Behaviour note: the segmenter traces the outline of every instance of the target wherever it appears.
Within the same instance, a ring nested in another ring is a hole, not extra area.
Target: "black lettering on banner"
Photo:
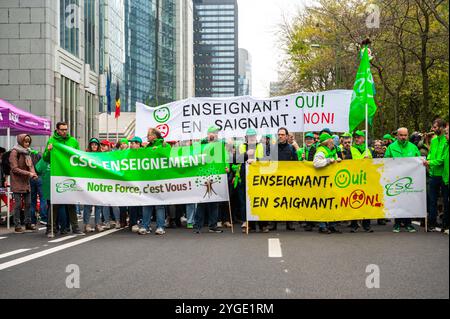
[[[296,209],[304,208],[309,209],[309,208],[317,210],[320,209],[326,209],[331,210],[335,197],[321,198],[311,197],[313,198],[289,197],[275,197],[273,200],[273,208],[283,208],[287,210],[295,208]]]
[[[319,187],[326,188],[328,184],[327,183],[329,176],[325,175],[321,176],[312,176],[308,175],[304,176],[295,176],[273,175],[254,175],[253,178],[253,186],[271,186],[269,187],[277,186],[286,187],[284,186],[297,187],[310,187],[308,188]]]
[[[264,208],[268,207],[269,199],[266,197],[254,197],[252,202],[252,206],[253,208],[266,207]]]

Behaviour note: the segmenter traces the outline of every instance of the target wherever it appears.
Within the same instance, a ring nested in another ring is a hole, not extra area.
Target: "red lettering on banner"
[[[318,123],[325,124],[334,124],[334,113],[319,113],[315,112],[313,113],[305,113],[304,116],[304,123],[307,124],[320,124]]]

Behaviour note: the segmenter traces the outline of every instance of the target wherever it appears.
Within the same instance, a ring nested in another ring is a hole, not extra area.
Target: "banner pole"
[[[54,211],[53,208],[53,204],[50,204],[50,208],[51,220],[51,234],[53,238],[54,234],[54,225],[53,227],[54,219],[53,215]]]
[[[425,217],[425,232],[428,232],[428,219],[429,218]]]
[[[7,198],[7,228],[9,231],[10,227],[10,204],[11,206],[10,199],[10,177],[9,174],[6,178],[5,183],[6,183],[5,187]],[[7,130],[7,150],[9,151],[11,147],[10,142],[10,127],[8,127]]]
[[[228,200],[228,204],[229,212],[231,227],[232,234],[234,234],[234,226],[232,217],[231,206],[230,200]]]

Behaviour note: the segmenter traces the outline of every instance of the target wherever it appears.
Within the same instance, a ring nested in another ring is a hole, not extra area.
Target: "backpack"
[[[10,158],[11,150],[9,150],[2,155],[1,160],[2,158],[1,167],[4,176],[9,176],[11,175]]]

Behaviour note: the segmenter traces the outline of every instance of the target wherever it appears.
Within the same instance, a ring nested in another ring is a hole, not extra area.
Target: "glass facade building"
[[[100,0],[100,10],[99,14],[100,26],[100,36],[99,43],[100,47],[99,70],[100,74],[107,74],[110,65],[112,78],[110,92],[111,96],[111,110],[114,114],[115,107],[114,103],[117,83],[119,83],[119,88],[121,100],[121,110],[125,111],[129,111],[129,104],[125,98],[125,28],[125,0]],[[106,97],[103,97],[100,107],[100,111],[106,112]]]
[[[238,95],[238,9],[236,0],[194,0],[194,54],[195,76],[195,95],[198,97],[219,97],[234,96]]]
[[[79,38],[80,15],[79,6],[79,0],[60,0],[59,6],[60,14],[59,20],[60,42],[61,47],[75,56],[79,58],[79,45],[80,47]]]
[[[139,101],[151,106],[161,105],[173,101],[175,97],[176,81],[175,31],[175,0],[125,0],[125,78],[125,98],[128,104],[128,111],[135,111],[135,103]]]

